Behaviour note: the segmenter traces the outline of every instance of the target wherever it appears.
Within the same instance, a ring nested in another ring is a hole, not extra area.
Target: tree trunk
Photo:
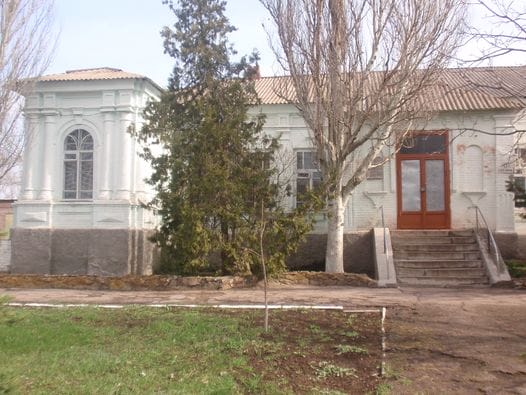
[[[348,199],[343,199],[340,194],[337,194],[335,198],[330,200],[328,207],[328,224],[327,243],[325,263],[326,272],[344,273],[343,254],[344,215],[346,204]]]

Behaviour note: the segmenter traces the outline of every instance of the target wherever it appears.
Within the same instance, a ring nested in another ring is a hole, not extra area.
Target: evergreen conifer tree
[[[242,58],[236,62],[230,60],[236,53],[226,37],[235,30],[224,14],[226,2],[218,0],[180,0],[165,2],[177,18],[173,28],[165,27],[162,33],[165,51],[176,60],[168,87],[159,102],[151,103],[145,111],[145,126],[135,134],[143,144],[145,157],[153,169],[149,182],[155,187],[156,196],[149,204],[161,217],[161,225],[154,239],[162,249],[162,271],[189,274],[203,273],[211,270],[210,257],[219,255],[221,264],[218,269],[223,273],[259,272],[262,254],[270,271],[283,269],[286,255],[293,251],[312,223],[304,214],[312,207],[306,204],[299,211],[285,212],[280,202],[284,190],[278,181],[276,168],[268,165],[274,161],[278,144],[277,139],[266,137],[262,132],[264,115],[249,116],[248,110],[259,103],[253,80],[257,65],[257,54]]]

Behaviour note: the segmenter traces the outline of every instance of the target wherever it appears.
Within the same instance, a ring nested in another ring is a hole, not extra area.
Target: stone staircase
[[[407,230],[391,231],[391,240],[398,285],[410,285],[447,287],[466,286],[471,287],[486,286],[490,283],[481,259],[481,255],[473,230]]]

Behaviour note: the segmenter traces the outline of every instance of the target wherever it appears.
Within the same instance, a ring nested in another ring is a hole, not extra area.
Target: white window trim
[[[72,202],[93,202],[95,190],[94,186],[95,176],[95,139],[93,133],[82,127],[77,127],[67,133],[62,140],[63,155],[62,156],[62,184],[61,188],[63,201]],[[66,150],[66,139],[72,134],[79,130],[84,131],[91,137],[92,143],[92,150],[80,149],[80,146],[75,150]],[[80,158],[82,153],[91,153],[91,190],[81,190],[81,173]],[[72,162],[72,161],[76,162],[76,174],[75,191],[71,190],[67,190],[69,192],[75,192],[76,197],[73,198],[69,197],[65,197],[66,192],[66,162]],[[91,192],[91,197],[80,197],[81,192]],[[65,156],[75,154],[76,159],[67,160]]]
[[[314,183],[314,176],[316,173],[319,174],[321,180],[321,173],[319,167],[315,168],[298,168],[298,154],[301,153],[311,152],[315,158],[316,151],[311,148],[307,148],[303,149],[298,149],[294,150],[295,170],[294,196],[294,207],[298,207],[298,179],[308,179],[308,188],[312,190]],[[303,157],[302,159],[303,163],[304,161]]]

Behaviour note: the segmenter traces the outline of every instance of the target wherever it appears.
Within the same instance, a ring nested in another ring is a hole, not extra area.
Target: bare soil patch
[[[526,394],[526,306],[495,306],[482,303],[476,305],[466,304],[459,307],[446,304],[436,305],[430,304],[418,305],[413,308],[395,308],[389,310],[386,329],[388,337],[387,346],[387,382],[393,394],[403,393],[442,394]]]
[[[363,394],[375,391],[380,381],[381,353],[381,317],[379,313],[346,314],[341,312],[321,311],[317,312],[301,311],[271,311],[270,322],[272,330],[262,336],[264,343],[248,350],[248,358],[255,371],[265,380],[287,383],[294,393],[319,393],[325,391],[339,391],[345,393]],[[262,325],[262,320],[260,315],[253,325]]]

